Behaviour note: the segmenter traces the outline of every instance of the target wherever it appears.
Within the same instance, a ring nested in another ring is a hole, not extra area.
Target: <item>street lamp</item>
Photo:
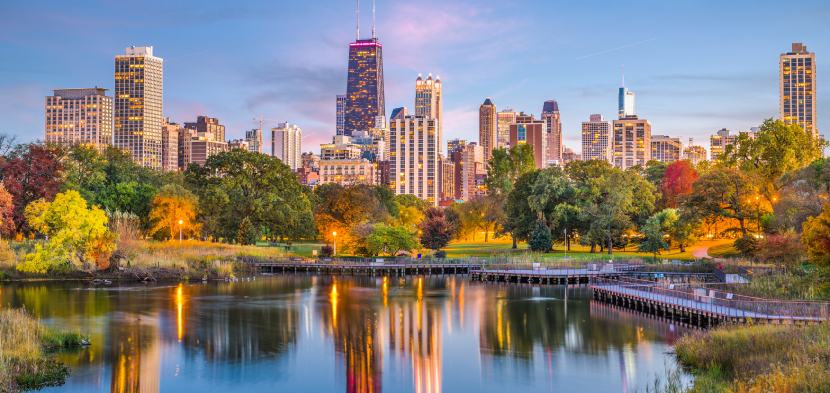
[[[183,221],[181,220],[179,220],[180,230],[180,244],[182,241],[182,227]]]
[[[334,242],[334,251],[333,255],[336,255],[336,233],[337,235],[336,231],[333,232]]]

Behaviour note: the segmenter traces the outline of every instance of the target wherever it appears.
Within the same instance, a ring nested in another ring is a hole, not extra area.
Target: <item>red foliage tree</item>
[[[423,246],[429,249],[438,250],[445,247],[450,242],[454,235],[454,230],[452,224],[446,219],[443,209],[433,208],[428,209],[425,213],[425,218],[418,227],[422,232],[420,241]]]
[[[7,156],[0,160],[0,179],[12,197],[13,208],[13,220],[17,227],[17,231],[28,232],[28,224],[24,217],[24,209],[30,203],[41,198],[53,200],[62,183],[62,172],[63,168],[60,158],[60,150],[37,144],[28,144],[19,146]]]
[[[676,207],[679,197],[692,192],[692,185],[698,178],[698,174],[687,159],[681,161],[676,161],[670,164],[665,168],[664,177],[662,181],[662,189],[665,206],[671,208]]]
[[[6,189],[2,181],[0,183],[0,235],[7,237],[13,236],[16,228],[14,220],[14,207],[11,194]]]

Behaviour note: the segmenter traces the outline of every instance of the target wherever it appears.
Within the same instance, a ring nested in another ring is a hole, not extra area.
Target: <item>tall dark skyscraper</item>
[[[382,48],[375,35],[374,25],[372,39],[359,39],[359,12],[358,10],[358,19],[357,38],[356,42],[350,44],[344,135],[351,136],[353,131],[365,131],[375,127],[375,117],[380,116],[385,117],[385,105]]]

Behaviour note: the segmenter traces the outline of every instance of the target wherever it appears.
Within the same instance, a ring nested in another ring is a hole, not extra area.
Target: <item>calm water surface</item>
[[[182,284],[127,284],[96,287],[86,283],[13,283],[0,285],[1,306],[28,307],[50,324],[78,327],[91,334],[92,347],[61,352],[58,357],[72,368],[72,374],[64,386],[45,391],[82,392],[248,392],[265,391],[342,392],[478,392],[539,391],[624,392],[640,391],[667,367],[675,367],[666,352],[683,331],[680,327],[591,301],[591,290],[584,286],[530,286],[526,284],[495,284],[471,282],[466,276],[397,278],[325,276],[275,276],[257,276],[249,281]]]

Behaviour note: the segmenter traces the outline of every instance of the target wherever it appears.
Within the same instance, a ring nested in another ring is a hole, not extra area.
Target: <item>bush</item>
[[[541,220],[539,220],[530,235],[528,241],[529,248],[533,251],[546,251],[550,249],[552,240],[550,230]]]
[[[437,258],[446,258],[447,253],[446,252],[445,250],[439,250],[434,253],[434,257]]]
[[[792,230],[784,233],[769,235],[759,241],[757,247],[758,249],[756,255],[759,261],[779,265],[793,265],[797,263],[806,252],[806,249],[800,241],[799,236]]]
[[[734,248],[740,251],[745,256],[752,255],[757,251],[758,241],[753,235],[747,234],[742,237],[738,239],[734,242]]]
[[[333,246],[329,245],[324,245],[321,249],[321,256],[326,257],[330,257],[334,255],[334,251]]]

